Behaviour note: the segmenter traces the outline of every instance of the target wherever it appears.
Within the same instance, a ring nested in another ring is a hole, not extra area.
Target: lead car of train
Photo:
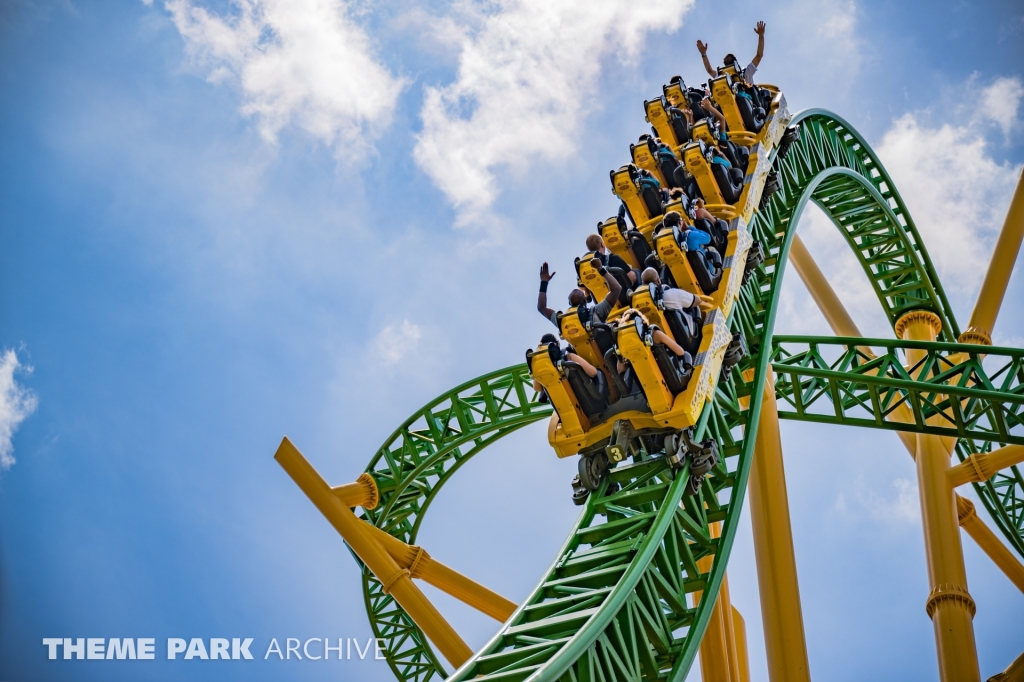
[[[733,65],[721,68],[705,89],[689,88],[677,77],[663,87],[663,94],[643,104],[652,132],[631,146],[632,162],[610,173],[612,190],[622,203],[618,215],[601,222],[597,229],[608,251],[622,258],[632,273],[609,267],[622,291],[604,322],[585,304],[557,314],[559,336],[569,344],[564,350],[558,342],[543,342],[525,355],[533,381],[554,408],[548,431],[549,441],[560,458],[580,454],[579,475],[573,482],[573,500],[579,505],[601,485],[609,468],[640,451],[663,453],[673,467],[687,466],[692,491],[719,460],[715,441],[693,442],[692,432],[717,385],[747,353],[741,333],[731,333],[727,320],[743,284],[765,255],[746,227],[756,211],[778,187],[770,157],[783,154],[796,137],[783,93],[772,85],[751,85]],[[590,252],[575,260],[579,286],[595,303],[609,294],[609,285]],[[683,309],[666,305],[660,285],[642,284],[641,270],[653,267],[664,285],[711,298],[711,303]],[[688,230],[701,230],[710,237],[709,248],[688,248]],[[579,363],[566,359],[571,352],[599,371],[591,377]],[[677,345],[675,350],[655,340],[658,331],[670,335]],[[674,210],[681,218],[678,225],[666,225],[665,216]]]

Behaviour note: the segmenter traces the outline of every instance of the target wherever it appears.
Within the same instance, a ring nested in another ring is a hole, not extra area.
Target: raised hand
[[[756,34],[763,37],[765,31],[766,25],[764,21],[759,21],[754,29]]]
[[[708,44],[698,40],[696,44],[698,50],[702,56],[706,56],[706,52],[708,48]],[[760,25],[763,26],[763,23]]]
[[[541,281],[549,281],[555,276],[555,272],[549,272],[549,267],[547,262],[544,262],[541,267],[540,272],[540,277]]]

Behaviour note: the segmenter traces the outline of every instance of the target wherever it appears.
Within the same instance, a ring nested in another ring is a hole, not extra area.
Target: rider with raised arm
[[[744,72],[744,79],[748,84],[753,85],[753,77],[756,72],[763,57],[764,46],[765,22],[759,21],[754,29],[758,37],[758,43],[756,55],[748,65]],[[697,43],[697,48],[701,55],[704,66],[707,72],[712,78],[717,77],[718,73],[712,66],[707,56],[708,44],[698,40]],[[737,59],[731,52],[724,57],[723,62],[726,66],[736,64],[738,69]]]
[[[604,279],[609,290],[608,294],[601,301],[591,308],[591,313],[601,322],[606,321],[608,315],[617,302],[621,290],[621,286],[614,276],[608,272],[601,260],[595,257],[591,262],[593,266]],[[546,294],[549,282],[555,276],[556,272],[549,272],[548,263],[544,262],[540,270],[540,289],[538,297],[537,310],[557,328],[559,327],[557,311],[547,307],[547,298]],[[587,296],[581,289],[575,288],[570,293],[568,298],[570,306],[577,307],[586,306]]]

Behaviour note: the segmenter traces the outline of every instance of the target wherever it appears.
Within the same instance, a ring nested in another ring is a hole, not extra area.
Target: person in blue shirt
[[[664,215],[663,223],[666,228],[671,229],[674,227],[678,228],[684,233],[687,250],[692,251],[704,251],[706,245],[711,242],[711,235],[701,230],[692,228],[682,223],[681,216],[677,211],[670,211]]]

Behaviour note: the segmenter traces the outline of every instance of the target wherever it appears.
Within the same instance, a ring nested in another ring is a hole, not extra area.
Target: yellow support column
[[[976,608],[968,590],[954,493],[947,477],[953,440],[933,435],[916,434],[915,456],[929,576],[930,593],[926,603],[926,611],[932,620],[937,647],[940,679],[944,682],[980,682],[980,671],[977,658],[973,620]],[[941,322],[935,314],[927,311],[917,311],[905,314],[896,322],[896,334],[904,340],[934,341],[941,330]],[[919,360],[923,351],[907,350],[907,362],[912,368]]]
[[[699,649],[702,679],[706,682],[740,682],[733,677],[732,664],[735,655],[730,644],[730,634],[723,604],[728,598],[726,583],[724,579]],[[698,570],[702,573],[707,573],[712,566],[714,556],[705,556],[697,561]],[[721,522],[715,522],[709,528],[711,537],[716,538],[720,536]],[[694,606],[699,605],[703,591],[698,591],[693,594]]]
[[[765,386],[748,486],[755,554],[765,638],[769,678],[773,682],[809,682],[810,678],[792,535],[773,376],[769,371]]]
[[[401,568],[377,541],[365,530],[365,526],[332,490],[319,474],[288,439],[284,438],[274,457],[367,567],[382,583],[385,593],[391,594],[429,639],[436,645],[443,655],[453,666],[458,667],[472,656],[472,651],[412,581],[409,570]]]
[[[750,677],[749,656],[747,646],[747,640],[745,622],[741,614],[734,606],[732,609],[732,613],[734,632],[738,657],[739,675],[739,682],[750,682]]]
[[[967,329],[959,338],[960,342],[991,345],[991,335],[1024,235],[1024,171],[1018,182],[999,236],[995,245],[992,257]]]

